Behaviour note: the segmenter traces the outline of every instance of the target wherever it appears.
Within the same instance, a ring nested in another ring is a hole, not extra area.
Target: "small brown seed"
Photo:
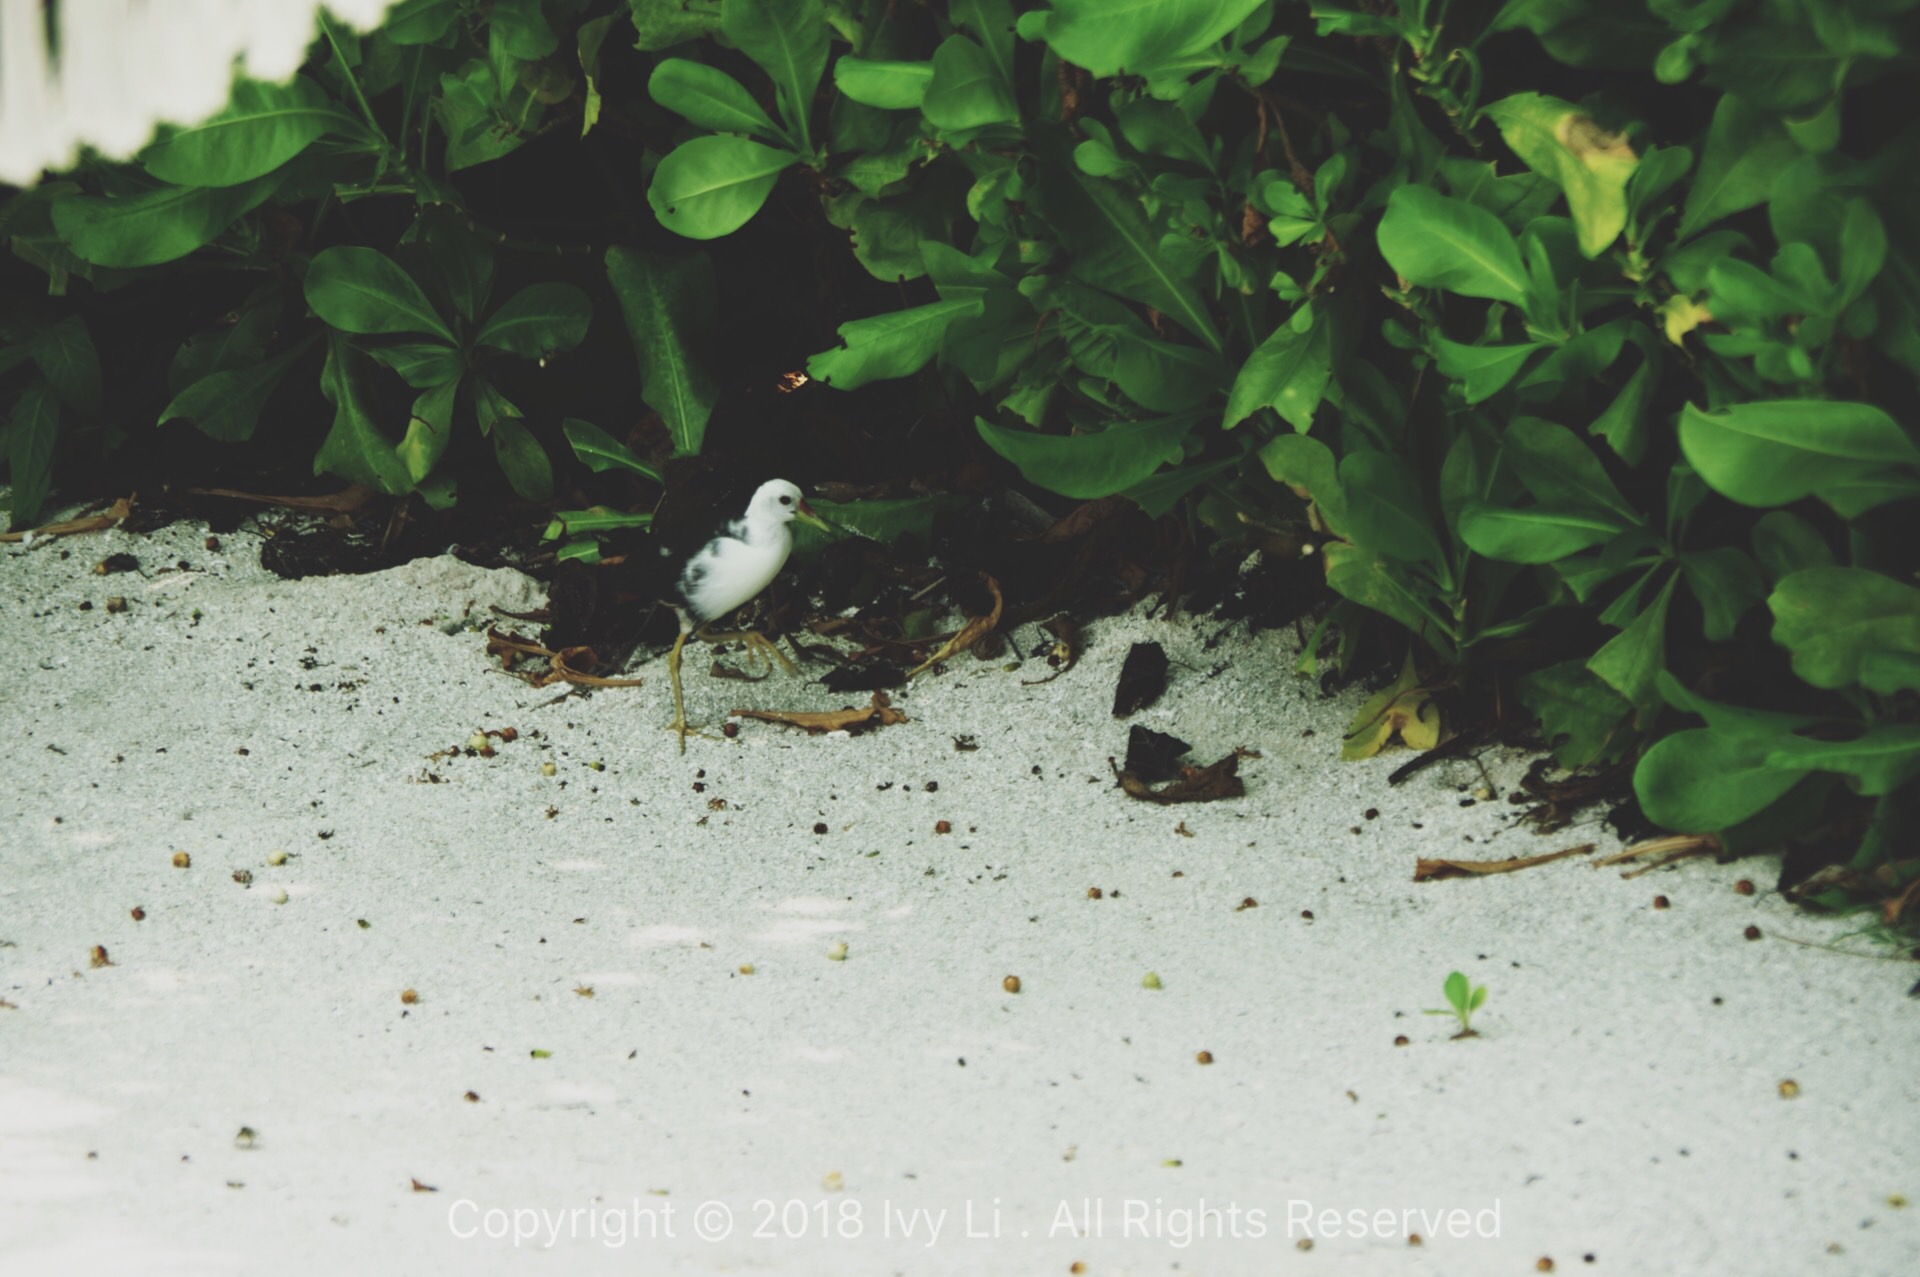
[[[1312,910],[1302,910],[1300,916],[1306,920],[1313,920],[1315,915]]]
[[[182,851],[174,852],[171,860],[172,866],[178,869],[185,869],[191,866],[191,858],[188,852]]]
[[[101,945],[93,945],[90,951],[90,966],[94,968],[102,968],[114,965],[110,960],[107,949]]]
[[[136,922],[145,920],[146,914],[144,908],[136,905],[131,911],[131,917]]]
[[[1657,910],[1664,910],[1670,907],[1670,903],[1669,898],[1664,895],[1657,895],[1653,901],[1653,908]]]
[[[1096,887],[1089,887],[1086,892],[1087,898],[1097,900],[1102,899],[1104,895],[1103,889]]]
[[[127,612],[127,600],[122,596],[112,596],[105,601],[105,610],[112,615]]]
[[[1416,1247],[1423,1245],[1423,1239],[1421,1234],[1414,1232],[1408,1235],[1407,1241],[1409,1246]]]
[[[1737,893],[1744,896],[1750,896],[1754,894],[1755,890],[1755,884],[1750,880],[1742,879],[1736,882],[1734,888]]]
[[[941,820],[935,824],[935,834],[944,835],[951,833],[952,829],[951,821]]]
[[[1302,1237],[1296,1243],[1296,1248],[1301,1251],[1312,1251],[1314,1244],[1312,1237]]]
[[[469,1090],[464,1094],[463,1099],[469,1103],[479,1103],[481,1098],[476,1091]]]
[[[1196,1054],[1196,1062],[1201,1065],[1211,1065],[1214,1061],[1213,1054],[1208,1050],[1203,1049]]]
[[[1744,938],[1750,941],[1755,941],[1762,938],[1762,933],[1759,927],[1750,925],[1743,932]]]
[[[1409,1045],[1409,1038],[1404,1035],[1397,1035],[1394,1040],[1395,1047],[1403,1047]]]
[[[938,781],[929,781],[925,783],[924,788],[926,792],[937,792],[939,788]]]
[[[1553,1260],[1549,1257],[1542,1256],[1536,1263],[1536,1271],[1544,1273],[1550,1273],[1555,1271],[1555,1265]]]
[[[221,543],[218,537],[210,535],[205,538],[203,544],[205,549],[211,552],[218,551],[221,547]]]
[[[1797,1098],[1800,1093],[1799,1083],[1791,1079],[1786,1079],[1779,1082],[1778,1089],[1780,1097],[1784,1099],[1790,1099]]]
[[[733,721],[728,721],[722,727],[723,735],[729,739],[737,737],[740,729],[738,723]]]
[[[816,822],[813,826],[813,833],[816,835],[823,835],[828,833],[828,825],[824,822]]]
[[[417,991],[412,988],[408,988],[403,990],[400,996],[401,1002],[405,1005],[414,1005],[418,1003],[420,999]]]
[[[1003,989],[1010,994],[1017,994],[1021,992],[1022,984],[1020,977],[1016,975],[1008,975],[1003,980]]]

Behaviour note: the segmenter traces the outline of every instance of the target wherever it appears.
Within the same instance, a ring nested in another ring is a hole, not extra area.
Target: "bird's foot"
[[[704,635],[708,640],[714,642],[736,641],[743,644],[750,658],[756,658],[769,675],[776,661],[790,674],[798,674],[799,670],[776,644],[757,631],[747,630],[738,632]]]

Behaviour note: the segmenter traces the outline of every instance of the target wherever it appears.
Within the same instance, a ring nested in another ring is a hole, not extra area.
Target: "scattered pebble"
[[[253,877],[250,870],[242,868],[232,872],[232,880],[236,883],[243,886],[250,886]]]
[[[1104,894],[1103,890],[1096,886],[1088,888],[1086,894],[1088,899],[1098,900],[1103,898]]]
[[[824,822],[815,822],[812,832],[816,835],[826,835],[829,831],[829,826]]]
[[[935,826],[935,834],[942,835],[950,834],[952,830],[951,822],[947,820],[939,820]]]
[[[1393,1046],[1402,1047],[1409,1045],[1409,1038],[1404,1035],[1399,1035],[1394,1038]]]
[[[750,976],[756,973],[756,968],[754,964],[750,963],[743,963],[737,969],[739,974],[745,976]]]
[[[1535,1267],[1537,1272],[1548,1273],[1555,1271],[1555,1262],[1549,1257],[1544,1256],[1537,1260]]]
[[[408,988],[403,990],[400,996],[400,1000],[405,1005],[415,1005],[421,1000],[416,990],[412,988]]]
[[[177,869],[188,869],[191,864],[191,858],[188,852],[182,851],[173,853],[171,862],[173,867]]]
[[[1750,880],[1746,879],[1742,879],[1735,883],[1734,890],[1739,894],[1745,896],[1752,896],[1755,892],[1755,884]]]
[[[1010,994],[1017,994],[1021,992],[1022,984],[1020,977],[1016,975],[1008,975],[1002,981],[1004,991]]]
[[[143,907],[136,906],[132,908],[130,916],[136,922],[143,921],[147,915]]]
[[[113,596],[106,599],[105,606],[106,611],[111,614],[119,614],[127,611],[127,600],[122,596]]]
[[[283,850],[276,850],[269,852],[265,863],[271,867],[279,867],[287,864],[288,854]]]
[[[276,889],[271,898],[273,903],[277,905],[283,905],[288,903],[289,896],[286,890],[282,889]]]
[[[1211,1065],[1214,1061],[1214,1057],[1210,1050],[1203,1049],[1196,1054],[1196,1062],[1201,1065]]]
[[[845,961],[848,955],[848,946],[846,942],[840,941],[831,945],[826,952],[827,958],[832,961]]]
[[[1762,938],[1762,932],[1758,926],[1750,925],[1744,929],[1744,938],[1749,941],[1756,941]]]
[[[1664,895],[1657,895],[1653,901],[1653,908],[1657,910],[1664,910],[1670,908],[1670,901],[1668,897]]]
[[[1781,1098],[1786,1099],[1798,1098],[1800,1092],[1800,1088],[1798,1083],[1792,1079],[1784,1079],[1778,1085],[1778,1092]]]

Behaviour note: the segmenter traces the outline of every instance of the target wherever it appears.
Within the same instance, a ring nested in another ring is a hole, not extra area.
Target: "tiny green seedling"
[[[1462,1029],[1452,1037],[1458,1040],[1478,1035],[1470,1026],[1471,1015],[1485,1003],[1489,990],[1484,986],[1472,986],[1464,973],[1456,971],[1449,974],[1442,988],[1450,1008],[1424,1010],[1427,1015],[1451,1015],[1457,1018]]]

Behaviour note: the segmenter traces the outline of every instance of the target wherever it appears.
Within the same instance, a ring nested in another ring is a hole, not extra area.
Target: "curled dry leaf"
[[[116,500],[110,508],[102,514],[45,524],[34,529],[10,531],[0,535],[0,543],[22,542],[28,538],[43,539],[103,530],[117,525],[128,518],[138,493]]]
[[[891,706],[890,699],[884,691],[875,691],[868,706],[856,709],[850,707],[832,711],[781,711],[736,709],[730,715],[797,727],[814,734],[841,731],[856,733],[873,728],[908,722],[906,716]]]
[[[1481,876],[1517,871],[1564,858],[1588,854],[1594,850],[1594,844],[1589,843],[1542,855],[1487,861],[1421,858],[1417,860],[1413,881],[1420,882],[1456,877]]]
[[[600,661],[593,648],[582,645],[565,647],[556,651],[495,628],[488,630],[487,655],[500,657],[505,671],[539,688],[561,682],[580,686],[603,687],[634,687],[642,685],[643,680],[599,677],[583,672],[598,665]],[[515,668],[517,661],[529,657],[548,661],[548,670],[540,673],[522,671]]]
[[[969,617],[965,625],[932,656],[908,673],[908,678],[914,677],[942,661],[969,650],[997,627],[1004,611],[1004,601],[1000,585],[994,577],[983,574],[984,583],[992,598],[992,606],[988,615]]]
[[[1244,796],[1244,783],[1237,773],[1240,760],[1244,757],[1259,758],[1258,752],[1237,748],[1233,752],[1214,764],[1204,767],[1181,767],[1179,778],[1157,788],[1108,760],[1119,787],[1131,797],[1164,805],[1182,803],[1215,801]]]
[[[1047,660],[1054,670],[1047,677],[1036,680],[1023,680],[1022,686],[1035,686],[1051,682],[1072,669],[1077,661],[1080,650],[1080,640],[1077,624],[1064,612],[1041,624],[1042,628],[1055,639],[1047,655]]]

